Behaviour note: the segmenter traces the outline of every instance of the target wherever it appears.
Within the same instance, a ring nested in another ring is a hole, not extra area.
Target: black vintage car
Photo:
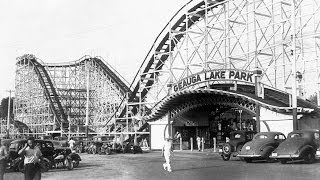
[[[278,146],[278,148],[273,151],[270,157],[270,158],[274,158],[280,160],[281,163],[284,164],[292,160],[302,160],[306,162],[307,163],[311,163],[315,161],[315,158],[320,157],[320,151],[319,147],[320,143],[320,134],[319,130],[299,130],[289,133],[287,139],[282,143]]]
[[[269,156],[271,155],[272,151],[276,149],[279,145],[281,143],[286,139],[284,134],[280,132],[260,132],[255,135],[252,140],[244,144],[244,145],[239,153],[237,157],[243,158],[246,162],[250,163],[253,160],[269,160]]]
[[[223,160],[227,161],[229,160],[231,156],[236,157],[239,153],[241,151],[242,147],[246,142],[251,141],[253,137],[256,132],[252,131],[238,130],[239,131],[234,131],[230,132],[230,141],[219,145],[219,153],[221,156]]]
[[[26,139],[19,139],[12,141],[10,144],[9,150],[9,154],[7,166],[8,169],[18,170],[23,172],[24,167],[23,158],[23,157],[18,155],[19,150],[23,148],[27,141]],[[42,140],[36,139],[35,142],[36,146],[40,148],[42,155],[43,153],[44,161],[40,163],[42,163],[42,169],[43,171],[47,171],[49,170],[51,165],[50,160],[55,153],[53,143],[50,141],[46,140]]]

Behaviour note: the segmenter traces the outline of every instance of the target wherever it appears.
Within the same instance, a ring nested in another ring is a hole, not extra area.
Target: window
[[[280,134],[278,135],[276,135],[274,139],[277,140],[285,140],[286,139],[284,135]]]
[[[281,140],[282,140],[286,139],[284,135],[280,134],[279,136],[278,134],[278,139]]]
[[[53,144],[48,142],[46,143],[46,147],[52,148],[53,146]]]
[[[302,137],[302,134],[298,133],[294,133],[289,136],[291,138],[297,138]]]
[[[255,138],[258,139],[267,139],[269,137],[266,135],[259,135]]]
[[[235,136],[235,139],[240,139],[241,138],[241,134],[235,134],[234,138]]]
[[[314,135],[316,140],[319,140],[319,133],[315,133]]]

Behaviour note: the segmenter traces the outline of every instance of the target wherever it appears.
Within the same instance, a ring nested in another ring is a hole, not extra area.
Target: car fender
[[[275,148],[271,146],[265,146],[260,149],[261,153],[261,156],[264,157],[269,157],[274,150]]]
[[[305,152],[310,151],[314,153],[315,153],[315,150],[313,146],[309,145],[306,145],[302,147],[298,152],[299,156],[303,155]]]

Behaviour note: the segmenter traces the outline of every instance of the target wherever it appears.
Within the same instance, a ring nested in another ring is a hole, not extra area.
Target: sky
[[[174,14],[178,10],[190,0],[163,0],[159,1],[151,0],[126,1],[110,0],[4,0],[0,0],[0,98],[9,97],[9,90],[14,90],[15,86],[15,68],[16,58],[25,54],[33,54],[44,62],[49,63],[54,63],[74,61],[80,59],[83,55],[100,56],[114,68],[130,83],[132,80],[156,37]]]

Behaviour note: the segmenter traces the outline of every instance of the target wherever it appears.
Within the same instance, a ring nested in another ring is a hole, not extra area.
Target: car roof
[[[256,134],[255,133],[255,137],[259,136],[260,135],[265,135],[273,137],[276,135],[282,134],[283,136],[284,134],[280,132],[260,132]]]
[[[260,134],[271,135],[284,134],[281,132],[272,131],[270,132],[261,132],[257,133],[257,135]]]
[[[310,129],[306,130],[296,130],[289,133],[312,133],[319,132],[319,130],[315,129]]]
[[[18,139],[14,140],[11,142],[12,144],[17,143],[23,142],[27,142],[27,139]],[[35,142],[52,142],[49,140],[47,140],[35,139]]]
[[[231,133],[257,133],[254,131],[241,130],[238,130],[230,132]]]

